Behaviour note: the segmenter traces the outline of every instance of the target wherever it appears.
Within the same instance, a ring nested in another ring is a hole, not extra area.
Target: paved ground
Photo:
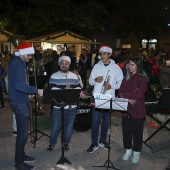
[[[144,146],[140,161],[138,164],[132,164],[131,160],[127,161],[123,161],[121,158],[124,152],[122,145],[122,139],[120,119],[119,114],[113,112],[112,119],[111,142],[111,148],[110,159],[111,163],[109,165],[113,164],[115,168],[118,168],[122,170],[164,170],[167,165],[168,165],[168,161],[170,157],[170,148],[166,148],[156,152],[152,153],[151,150]],[[100,148],[92,154],[87,153],[86,150],[89,146],[91,144],[90,135],[91,130],[89,130],[82,132],[73,131],[73,135],[70,144],[70,151],[65,153],[66,158],[74,165],[78,164],[88,170],[100,170],[107,169],[107,167],[101,168],[103,167],[91,167],[94,166],[99,166],[104,165],[108,157],[108,153],[105,149]],[[0,170],[14,170],[14,159],[15,141],[16,137],[12,136],[12,113],[8,101],[8,97],[6,94],[5,97],[6,109],[4,110],[0,109]],[[26,153],[36,158],[36,162],[33,163],[36,167],[37,170],[47,170],[54,166],[57,163],[61,156],[61,152],[60,137],[58,140],[58,144],[52,153],[46,151],[48,144],[49,137],[44,136],[36,142],[36,147],[34,148],[32,143],[30,137],[29,138],[26,145]],[[44,108],[44,116],[48,119],[50,119],[50,114],[47,108]],[[49,135],[49,128],[43,131]],[[144,136],[147,136],[147,130],[145,127],[145,132]],[[37,136],[40,136],[39,132]],[[117,127],[115,123],[117,123]]]

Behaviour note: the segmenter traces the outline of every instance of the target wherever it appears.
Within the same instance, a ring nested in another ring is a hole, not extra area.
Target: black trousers
[[[123,116],[122,117],[122,126],[123,140],[123,144],[125,149],[133,149],[133,151],[140,152],[141,152],[142,147],[143,135],[144,122],[145,118],[141,118],[137,119],[131,118],[128,119],[127,117]]]

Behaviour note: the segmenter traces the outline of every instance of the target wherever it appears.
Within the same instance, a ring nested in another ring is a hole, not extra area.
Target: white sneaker
[[[124,160],[128,160],[132,153],[132,149],[126,149],[126,151],[122,158]]]
[[[135,164],[139,162],[139,160],[141,152],[135,152],[134,150],[133,154],[132,163],[136,163]]]

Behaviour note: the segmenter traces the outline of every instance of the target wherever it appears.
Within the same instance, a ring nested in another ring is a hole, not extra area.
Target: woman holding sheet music
[[[132,163],[138,163],[139,161],[142,145],[143,132],[144,122],[146,114],[145,106],[144,102],[145,98],[145,94],[147,89],[147,77],[143,69],[143,64],[141,58],[135,57],[137,58],[132,58],[129,62],[129,74],[126,75],[123,80],[119,90],[119,96],[125,98],[127,98],[129,103],[128,106],[128,111],[122,113],[122,124],[123,140],[123,144],[126,151],[122,158],[124,160],[128,160],[132,154],[132,150],[133,152]]]

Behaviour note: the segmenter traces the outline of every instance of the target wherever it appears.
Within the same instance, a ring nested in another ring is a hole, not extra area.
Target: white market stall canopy
[[[95,41],[93,41],[91,40],[82,36],[69,31],[64,31],[62,32],[58,32],[45,35],[31,39],[30,39],[26,41],[33,42],[45,42],[53,44],[103,44]]]

